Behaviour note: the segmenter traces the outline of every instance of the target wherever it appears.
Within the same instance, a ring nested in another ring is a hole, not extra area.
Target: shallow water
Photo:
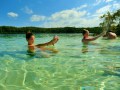
[[[25,35],[20,34],[16,34],[12,35],[10,34],[8,35],[0,35],[0,86],[0,90],[120,90],[120,37],[115,40],[104,40],[100,38],[93,43],[95,44],[91,44],[84,46],[81,42],[81,38],[82,38],[81,34],[57,34],[60,38],[59,42],[53,47],[59,51],[58,53],[47,52],[49,51],[44,52],[37,50],[35,54],[31,55],[27,53],[27,43],[25,39]],[[54,34],[36,34],[36,39],[35,43],[38,44],[39,42],[42,43],[50,40],[53,38]]]

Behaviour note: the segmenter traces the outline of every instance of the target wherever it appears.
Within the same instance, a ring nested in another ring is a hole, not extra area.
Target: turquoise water
[[[58,53],[46,52],[42,52],[38,50],[37,51],[34,55],[29,55],[27,52],[27,43],[25,39],[25,35],[21,34],[17,34],[15,35],[0,35],[0,90],[120,90],[120,37],[115,40],[104,40],[101,38],[97,39],[94,44],[90,44],[86,46],[84,46],[81,42],[81,38],[82,38],[81,34],[57,34],[60,38],[59,42],[53,47],[59,51]],[[36,34],[36,40],[35,42],[36,44],[45,42],[51,40],[54,35],[55,34]],[[46,55],[50,55],[47,58]]]

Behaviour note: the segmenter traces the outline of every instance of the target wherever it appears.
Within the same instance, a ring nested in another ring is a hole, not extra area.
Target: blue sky
[[[47,27],[86,27],[91,27],[98,26],[101,21],[101,20],[99,17],[109,11],[112,12],[113,12],[118,9],[120,9],[120,0],[1,0],[0,3],[0,26],[4,25],[7,26],[19,26],[17,27],[24,26],[28,26]]]

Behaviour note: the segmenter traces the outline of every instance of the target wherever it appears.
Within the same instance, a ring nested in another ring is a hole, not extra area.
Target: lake
[[[87,45],[83,45],[81,42],[82,36],[81,34],[56,34],[61,38],[58,42],[53,48],[57,49],[59,53],[53,53],[48,51],[44,52],[39,50],[38,49],[34,55],[27,53],[27,43],[25,37],[25,35],[21,34],[10,34],[6,35],[4,34],[0,34],[0,90],[120,90],[120,37],[115,40],[106,40],[102,39],[102,37],[97,40],[92,44]],[[36,38],[35,43],[37,44],[41,43],[46,42],[52,39],[55,34],[35,34]],[[46,55],[50,55],[47,58]]]

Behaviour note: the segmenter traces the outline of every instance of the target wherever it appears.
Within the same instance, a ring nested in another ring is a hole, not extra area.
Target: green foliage
[[[79,28],[71,27],[67,27],[53,28],[48,28],[34,27],[20,27],[6,26],[0,26],[0,34],[14,34],[27,33],[25,32],[30,31],[34,33],[81,33],[84,28]],[[100,27],[95,27],[91,28],[85,28],[87,29],[92,33],[94,33],[98,34],[102,31]]]
[[[100,17],[102,18],[100,19],[103,19],[103,21],[104,22],[100,23],[100,27],[104,28],[102,29],[104,30],[108,30],[106,31],[111,30],[114,32],[118,35],[120,35],[120,9],[119,9],[113,13],[108,12]]]

